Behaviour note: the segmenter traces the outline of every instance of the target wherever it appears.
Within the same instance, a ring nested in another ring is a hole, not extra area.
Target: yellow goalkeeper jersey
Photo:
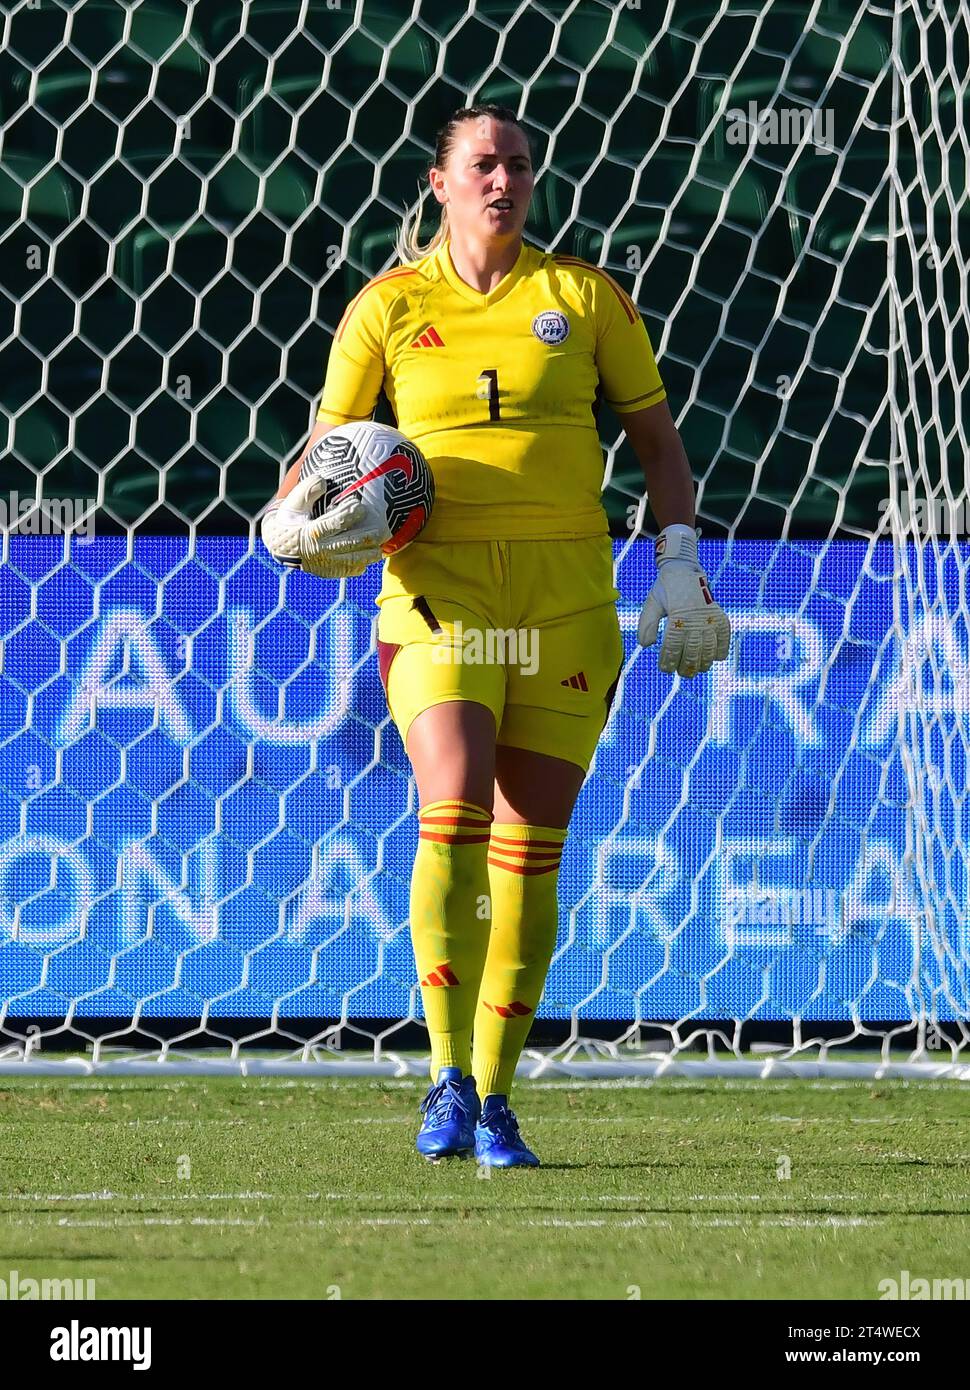
[[[628,294],[606,272],[576,257],[546,253],[524,243],[513,268],[489,294],[476,291],[457,275],[446,241],[433,254],[375,277],[348,305],[333,340],[318,420],[334,425],[371,417],[383,386],[399,428],[424,453],[434,474],[437,500],[421,540],[552,539],[606,534],[609,527],[601,499],[604,465],[594,411],[602,398],[620,415],[659,403],[666,395],[644,323]]]

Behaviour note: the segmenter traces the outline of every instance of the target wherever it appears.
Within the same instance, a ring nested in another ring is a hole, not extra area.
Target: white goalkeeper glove
[[[273,501],[261,520],[261,536],[268,550],[279,562],[322,578],[346,578],[362,574],[369,565],[382,559],[380,536],[367,525],[365,507],[359,498],[351,495],[322,517],[312,519],[311,509],[325,486],[325,479],[318,477],[300,481],[285,498]]]
[[[660,670],[690,678],[709,669],[713,661],[727,659],[731,632],[728,616],[712,597],[706,576],[697,559],[697,533],[689,525],[673,524],[663,529],[656,541],[657,578],[644,603],[638,626],[638,642],[647,648],[657,640],[660,619],[667,617],[659,662]]]

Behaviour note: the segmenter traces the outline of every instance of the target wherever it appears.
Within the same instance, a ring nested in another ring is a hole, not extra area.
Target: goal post
[[[599,416],[626,660],[618,694],[571,824],[560,872],[560,940],[520,1075],[538,1077],[694,1075],[970,1077],[968,472],[968,0],[529,0],[325,0],[249,0],[237,10],[208,0],[26,0],[0,19],[0,418],[6,431],[0,593],[0,1072],[423,1075],[427,1042],[407,921],[418,800],[402,744],[385,706],[375,655],[376,572],[334,585],[275,567],[258,540],[258,515],[311,427],[333,331],[351,295],[393,260],[393,236],[448,113],[476,99],[512,104],[531,132],[538,176],[525,239],[606,266],[643,313],[696,481],[701,560],[734,629],[731,659],[691,683],[668,677],[635,641],[638,611],[653,576],[650,499],[616,417]]]

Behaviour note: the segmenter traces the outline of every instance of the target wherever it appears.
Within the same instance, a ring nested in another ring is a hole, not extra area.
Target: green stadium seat
[[[435,68],[436,47],[424,30],[407,23],[409,16],[398,8],[368,2],[361,28],[354,28],[354,10],[347,8],[312,7],[308,10],[297,0],[252,0],[246,15],[246,36],[268,54],[284,50],[296,32],[303,33],[326,52],[339,55],[341,73],[374,71],[371,80],[376,79],[385,50],[390,49],[389,72],[400,70],[429,75]],[[240,36],[242,26],[239,11],[224,11],[214,19],[208,33],[209,51],[218,56]],[[253,60],[258,58],[258,51],[242,39],[238,47],[247,49]]]
[[[43,395],[43,364],[40,356],[32,351],[20,337],[11,335],[0,349],[0,408],[12,415],[36,397]]]
[[[914,72],[924,69],[928,65],[933,72],[940,73],[955,65],[957,71],[967,68],[968,52],[965,27],[946,22],[943,13],[935,17],[932,6],[927,6],[927,12],[920,18],[910,9],[904,8],[900,15],[901,43],[901,67],[903,72]],[[951,51],[951,33],[956,35],[955,49]],[[949,12],[953,7],[943,5],[942,10]]]
[[[703,321],[698,311],[694,324],[707,336],[689,351],[697,363],[714,343],[715,352],[698,375],[694,366],[686,374],[670,353],[682,351],[674,333],[660,365],[676,419],[688,389],[697,396],[681,418],[679,427],[697,484],[699,521],[708,535],[726,534],[732,526],[738,535],[775,537],[786,523],[792,536],[827,536],[837,521],[839,489],[846,493],[842,532],[872,529],[878,518],[878,505],[886,490],[885,471],[858,461],[864,430],[860,420],[876,419],[884,408],[885,388],[869,382],[867,395],[847,378],[841,407],[836,409],[834,378],[826,380],[824,392],[815,384],[822,380],[815,372],[796,389],[784,409],[773,388],[780,361],[771,345],[779,340],[776,328],[765,343],[753,384],[741,391],[738,371],[729,376],[729,393],[719,387],[716,356],[718,345],[710,314]],[[615,536],[627,535],[626,509],[642,490],[642,475],[625,443],[617,455],[611,482],[603,494]],[[796,501],[812,444],[820,439],[823,447],[813,478]],[[791,339],[791,361],[797,360],[797,342],[807,343],[807,334]],[[769,308],[766,303],[760,315],[762,324]]]
[[[618,75],[609,68],[595,68],[586,74],[581,99],[583,108],[597,116],[591,123],[594,135],[585,142],[590,162],[598,156],[603,128],[609,124],[611,147],[635,146],[643,153],[664,138],[694,138],[696,131],[696,84],[689,84],[679,100],[669,100],[658,90],[662,85],[648,63],[642,81],[635,90],[618,92]],[[548,147],[541,130],[556,131],[556,158],[565,146],[573,151],[579,148],[573,129],[577,116],[576,104],[579,100],[579,73],[558,65],[554,71],[545,71],[528,81],[490,79],[475,95],[475,100],[494,102],[522,112],[524,123],[534,131],[537,164],[548,156]]]
[[[705,146],[710,158],[735,164],[745,158],[750,147],[749,141],[728,140],[727,112],[743,111],[746,116],[752,101],[759,113],[772,110],[792,109],[808,113],[803,119],[814,120],[812,112],[817,103],[817,81],[813,78],[792,76],[779,91],[780,67],[778,74],[739,79],[731,82],[718,78],[705,79],[700,82],[698,129],[699,137],[712,128]],[[848,106],[839,100],[840,93],[850,90],[842,83],[824,100],[824,112],[832,111],[833,142],[838,148],[854,126],[861,98]],[[788,166],[794,152],[789,144],[775,147],[756,141],[755,147],[759,160]],[[826,136],[828,127],[823,124],[821,135]]]
[[[94,461],[90,462],[77,456],[73,448],[66,456],[56,461],[44,474],[44,496],[53,499],[89,499],[96,504],[99,488],[99,470]]]
[[[955,87],[939,85],[934,89],[930,88],[929,83],[925,83],[920,100],[920,130],[929,131],[937,124],[946,137],[951,137],[956,129],[965,129],[970,119],[970,94],[958,92]]]
[[[699,7],[698,14],[677,15],[676,28],[697,44],[709,29],[704,50],[717,54],[717,76],[706,70],[703,51],[699,73],[698,134],[707,129],[717,110],[745,109],[754,101],[759,111],[789,105],[811,107],[821,103],[833,117],[836,145],[842,146],[858,122],[864,102],[870,99],[869,88],[860,79],[875,80],[889,62],[890,42],[885,27],[866,20],[858,24],[839,61],[841,38],[847,33],[849,17],[835,6],[817,16],[815,27],[807,31],[805,7],[776,0],[766,8],[755,39],[756,10],[744,8],[725,14],[713,25],[710,7]],[[712,157],[737,160],[747,147],[727,144],[724,116],[713,125],[710,149]],[[790,150],[760,145],[759,158],[788,164]],[[789,58],[787,76],[784,71],[786,54]]]
[[[778,535],[790,503],[793,489],[792,478],[788,478],[777,496],[768,499],[760,482],[757,489],[761,496],[752,500],[756,474],[756,460],[764,450],[770,434],[763,425],[737,411],[728,416],[697,403],[689,408],[679,427],[696,482],[698,523],[707,537],[726,535],[733,527],[742,535]],[[625,440],[615,455],[613,474],[602,495],[614,537],[629,537],[628,508],[637,502],[644,490],[643,474]],[[656,525],[648,511],[647,525]]]
[[[87,220],[95,227],[113,237],[117,236],[139,218],[145,182],[133,171],[125,168],[118,160],[112,160],[99,174],[88,183],[88,211]]]
[[[363,283],[381,273],[386,268],[397,263],[395,244],[399,228],[397,224],[354,234],[350,240],[350,252],[351,272],[361,271]]]
[[[163,231],[144,221],[120,239],[116,264],[121,282],[139,294],[150,288],[165,270],[173,242],[183,254],[177,273],[196,290],[204,289],[230,262],[233,235],[250,243],[262,236],[272,254],[263,260],[267,279],[282,264],[285,230],[313,207],[313,190],[307,179],[291,165],[283,164],[263,179],[236,156],[227,159],[224,152],[193,149],[191,158],[194,171],[171,163],[153,183],[156,204],[149,203],[150,214]],[[136,171],[149,176],[163,159],[163,152],[149,152],[131,160]]]
[[[255,434],[251,407],[224,391],[196,412],[197,447],[189,444],[190,411],[174,400],[167,400],[134,450],[108,470],[105,477],[105,503],[117,517],[128,525],[144,516],[160,499],[160,468],[165,470],[165,502],[140,529],[164,533],[186,529],[182,517],[197,518],[212,507],[212,516],[200,524],[200,531],[218,534],[234,521],[230,512],[218,506],[221,472],[225,479],[225,495],[246,518],[258,515],[278,485],[281,461],[289,461],[297,446],[303,425],[286,427],[276,412],[264,405],[255,414]],[[169,428],[162,442],[155,437],[163,416]]]
[[[343,303],[354,296],[368,279],[381,271],[393,256],[393,245],[401,219],[389,210],[395,208],[402,210],[413,202],[426,159],[412,146],[384,170],[380,198],[375,197],[375,165],[367,156],[354,149],[343,151],[324,172],[319,200],[321,214],[333,230],[334,245],[348,248],[341,262]],[[316,278],[322,281],[326,265],[327,242],[320,242],[321,265]],[[333,292],[337,291],[337,277],[331,275]]]
[[[552,51],[557,59],[569,61],[582,71],[590,67],[632,70],[634,63],[646,54],[650,38],[649,30],[634,12],[620,15],[610,35],[612,16],[606,7],[577,7],[568,0],[545,0],[541,7],[522,7],[518,0],[489,0],[488,5],[477,12],[477,18],[485,21],[494,32],[507,31],[502,65],[510,70],[531,74]],[[552,21],[558,23],[558,40]],[[484,25],[474,31],[481,36]],[[449,28],[455,23],[452,12]]]
[[[48,339],[51,325],[44,321],[42,301],[49,284],[44,277],[55,266],[70,278],[77,269],[75,251],[77,245],[76,226],[81,195],[80,183],[63,170],[31,155],[12,152],[5,155],[0,171],[0,223],[5,229],[2,236],[3,280],[7,294],[23,301],[21,329],[29,341],[33,341],[27,329],[40,324],[42,336]]]
[[[0,172],[0,218],[8,222],[16,220],[24,209],[31,222],[40,227],[46,227],[55,235],[64,230],[78,215],[80,192],[79,184],[62,170],[29,154],[11,152],[6,154]]]
[[[8,495],[15,493],[20,497],[36,495],[37,471],[29,460],[22,460],[13,453],[10,441],[13,437],[11,424],[4,417],[5,412],[0,404],[0,436],[3,440],[4,454],[4,488]]]
[[[799,276],[796,297],[806,303],[827,304],[834,275],[832,263],[843,268],[839,297],[866,305],[880,296],[887,272],[890,204],[890,182],[885,161],[874,160],[869,154],[847,154],[844,159],[841,186],[832,188],[833,161],[827,157],[803,161],[789,179],[786,201],[791,209],[796,253],[804,254],[803,273]],[[921,193],[912,199],[907,220],[917,246],[926,237],[926,211]],[[903,186],[909,186],[917,177],[916,164],[905,158],[899,167]],[[929,189],[941,187],[942,171],[930,161],[924,173]],[[812,216],[819,218],[809,241]],[[865,201],[876,195],[871,209],[867,213]]]
[[[835,5],[817,15],[813,26],[808,29],[805,5],[786,0],[773,0],[762,9],[745,5],[712,14],[711,6],[698,6],[695,13],[678,14],[671,27],[697,45],[703,37],[705,50],[716,57],[718,72],[732,71],[750,59],[761,61],[774,55],[777,60],[790,57],[792,70],[796,73],[814,70],[822,76],[841,70],[856,77],[873,79],[883,71],[891,56],[891,24],[870,14],[859,19],[857,7],[841,8]],[[703,55],[698,75],[706,77],[706,60]]]
[[[191,14],[184,5],[174,3],[162,4],[155,0],[144,0],[136,7],[127,12],[110,0],[84,0],[84,4],[75,8],[72,27],[72,45],[92,63],[101,61],[107,53],[121,46],[154,62],[181,62],[184,49],[193,47],[193,40],[187,36]],[[129,23],[130,28],[126,39],[125,28]]]
[[[508,106],[517,113],[521,110],[523,119],[528,123],[536,123],[553,130],[569,113],[578,95],[579,74],[560,68],[551,73],[538,73],[532,81],[524,82],[506,78],[498,79],[490,78],[475,95],[475,102]]]
[[[306,74],[275,78],[269,91],[262,75],[248,74],[238,83],[239,110],[249,112],[242,124],[240,148],[248,160],[260,169],[273,165],[294,140],[294,128],[298,131],[295,142],[301,153],[314,165],[325,165],[347,142],[347,111],[321,84],[320,74]]]
[[[626,247],[638,246],[643,263],[656,245],[667,251],[679,246],[681,264],[697,253],[714,226],[716,231],[699,263],[705,289],[728,298],[751,258],[760,270],[784,279],[794,262],[787,216],[779,206],[772,209],[772,191],[761,171],[725,169],[724,165],[703,161],[691,177],[689,155],[657,153],[638,172],[605,162],[586,180],[581,207],[594,208],[603,224],[619,218],[618,227],[610,234],[589,226],[582,211],[573,229],[571,244],[576,253],[596,262],[604,255],[611,263],[625,264]],[[570,222],[573,194],[570,176],[578,182],[588,172],[582,164],[567,158],[540,185],[548,221],[558,229]],[[725,222],[718,222],[722,199],[725,207]],[[685,280],[692,267],[683,263],[681,273]],[[667,208],[672,209],[669,225],[664,227]],[[729,183],[733,184],[725,201],[724,192]]]
[[[184,114],[200,99],[205,89],[205,63],[199,51],[186,41],[165,57],[155,73],[151,62],[129,49],[119,50],[103,60],[95,72],[94,101],[119,121],[125,120],[148,97],[154,77],[154,97],[176,114]],[[38,76],[31,104],[58,122],[65,121],[91,100],[91,72],[83,63],[73,72],[63,72],[65,55],[60,55],[49,71]],[[29,84],[26,73],[14,78],[13,93],[27,99]]]
[[[13,425],[11,452],[37,472],[45,470],[67,449],[69,441],[67,414],[52,403],[42,399],[24,408],[17,416]]]

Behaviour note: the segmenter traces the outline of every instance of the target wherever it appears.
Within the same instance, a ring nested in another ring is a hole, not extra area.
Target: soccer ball
[[[418,536],[430,516],[434,500],[434,477],[421,451],[398,430],[372,421],[358,421],[332,429],[312,447],[301,467],[300,480],[318,476],[324,485],[312,505],[312,517],[322,516],[350,494],[358,493],[365,504],[368,524],[381,538],[381,552],[386,556],[399,552]]]

